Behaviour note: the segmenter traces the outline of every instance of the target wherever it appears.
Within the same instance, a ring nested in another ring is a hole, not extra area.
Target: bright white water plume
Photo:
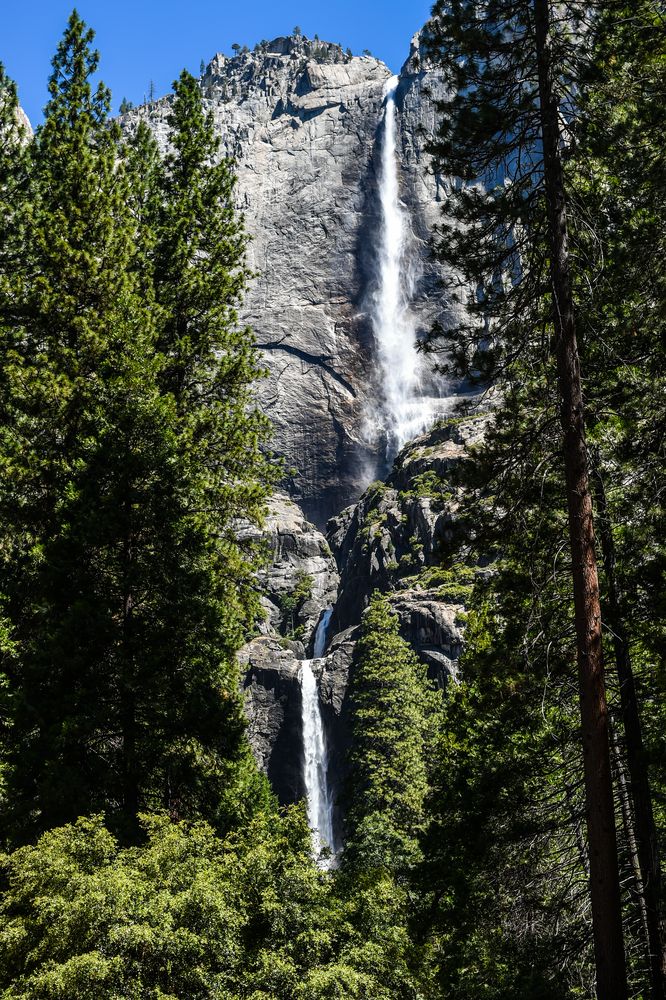
[[[387,441],[387,459],[391,459],[406,442],[425,430],[434,416],[430,401],[423,397],[419,373],[420,360],[415,346],[417,338],[416,322],[408,304],[414,291],[414,280],[408,259],[408,219],[400,201],[396,141],[396,94],[399,78],[394,76],[385,84],[384,121],[379,184],[381,223],[377,284],[372,305],[372,322],[381,371],[383,396],[381,413],[375,415]]]
[[[308,822],[313,834],[313,848],[316,857],[324,847],[331,851],[331,856],[319,862],[325,867],[330,867],[334,862],[335,845],[332,796],[328,781],[328,752],[320,705],[317,680],[312,669],[313,660],[304,660],[301,665],[300,676],[302,703],[302,719],[304,754],[304,777],[307,799]],[[328,627],[333,613],[333,608],[326,608],[316,628],[313,646],[314,660],[320,659],[325,653]]]
[[[327,778],[328,758],[326,741],[320,707],[317,681],[312,668],[312,660],[304,660],[301,664],[300,675],[302,699],[302,713],[304,756],[304,777],[307,799],[307,812],[309,825],[312,831],[314,852],[317,857],[323,848],[327,848],[334,852],[333,805]]]

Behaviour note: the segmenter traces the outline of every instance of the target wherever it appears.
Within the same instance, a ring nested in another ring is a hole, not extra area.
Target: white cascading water
[[[304,779],[307,798],[307,815],[313,838],[313,849],[316,857],[324,849],[330,849],[331,855],[320,862],[323,867],[330,867],[334,862],[335,844],[332,795],[328,780],[328,752],[320,704],[317,680],[312,668],[312,663],[323,656],[326,646],[326,634],[333,610],[327,608],[318,624],[314,639],[313,660],[302,660],[300,671],[304,757]]]
[[[429,400],[423,397],[419,373],[420,361],[416,348],[417,332],[415,320],[409,306],[414,284],[407,258],[408,221],[399,196],[398,161],[396,147],[396,90],[400,79],[396,76],[388,81],[385,89],[384,122],[379,185],[382,230],[379,251],[377,285],[372,304],[372,321],[382,378],[383,404],[381,413],[374,415],[387,440],[387,459],[391,460],[403,445],[428,427],[434,415]]]
[[[328,630],[333,613],[333,608],[329,607],[324,611],[318,624],[315,633],[313,645],[313,658],[316,659],[323,657],[326,649]]]

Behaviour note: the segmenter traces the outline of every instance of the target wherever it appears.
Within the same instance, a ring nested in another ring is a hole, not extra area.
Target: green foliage
[[[451,499],[452,495],[446,484],[434,470],[429,470],[414,477],[410,482],[409,489],[405,491],[401,491],[399,495],[401,500],[413,498],[431,498],[442,503],[447,499]]]
[[[466,304],[462,322],[446,341],[449,368],[474,380],[498,379],[500,392],[487,437],[460,473],[465,497],[448,564],[495,561],[490,579],[478,584],[471,601],[460,684],[447,707],[426,857],[423,886],[431,888],[440,981],[447,997],[574,996],[594,994],[592,959],[587,949],[586,864],[580,761],[576,748],[575,651],[564,489],[560,481],[559,397],[552,351],[552,305],[533,32],[534,4],[496,1],[481,6],[464,1],[436,5],[431,46],[450,84],[434,152],[439,172],[463,178],[450,198],[437,252],[453,270],[450,291]],[[566,19],[553,16],[549,36],[556,94],[568,125],[563,154],[576,312],[593,465],[608,487],[611,526],[618,554],[617,570],[653,768],[653,788],[664,787],[655,734],[663,718],[653,693],[658,690],[656,649],[663,637],[662,543],[663,504],[651,484],[663,476],[664,452],[657,440],[663,428],[663,230],[664,22],[656,3],[648,3],[603,5],[591,21],[583,4],[568,4]],[[635,903],[638,887],[625,829],[634,821],[617,782],[621,877],[624,887],[625,935],[633,996],[646,990],[645,947]],[[623,738],[616,735],[613,753],[617,777],[625,766]],[[620,731],[617,684],[610,672],[609,698]],[[613,635],[605,634],[606,665],[613,668]],[[601,576],[604,599],[610,583]]]
[[[252,385],[263,373],[252,337],[237,319],[247,281],[246,234],[234,204],[233,165],[223,158],[195,78],[183,72],[169,107],[169,154],[164,162],[146,125],[124,139],[109,119],[109,92],[90,83],[99,63],[90,34],[75,13],[54,61],[45,121],[32,144],[20,126],[15,88],[0,69],[0,562],[0,806],[7,840],[31,843],[2,858],[0,992],[10,998],[332,1000],[342,998],[478,1000],[571,1000],[594,992],[586,894],[586,860],[568,564],[545,246],[534,67],[530,56],[531,4],[495,0],[484,7],[466,1],[437,5],[430,46],[453,87],[442,107],[444,126],[434,149],[439,172],[464,178],[451,190],[439,250],[460,289],[474,288],[465,321],[453,334],[453,365],[468,378],[502,377],[487,439],[464,466],[454,495],[431,471],[418,476],[400,502],[459,499],[457,532],[443,566],[422,568],[417,536],[389,571],[419,572],[402,584],[437,589],[440,600],[469,606],[460,684],[449,686],[444,710],[384,599],[375,594],[364,620],[350,696],[352,736],[347,844],[340,872],[317,871],[302,808],[279,815],[247,749],[234,654],[260,613],[253,576],[260,556],[236,537],[239,520],[259,522],[273,473],[265,449],[268,426],[254,405]],[[664,21],[653,2],[603,8],[584,46],[578,44],[582,21],[561,22],[555,42],[561,87],[575,83],[576,109],[565,154],[573,247],[579,265],[575,288],[594,469],[606,486],[624,618],[629,623],[660,837],[664,844],[666,640],[664,466]],[[630,842],[621,838],[626,929],[634,995],[644,990],[645,963]],[[385,536],[384,483],[371,486],[362,533],[368,549]],[[286,629],[294,636],[313,580],[304,573],[280,603]],[[623,767],[620,733],[615,768]]]
[[[427,787],[426,752],[439,699],[427,680],[425,670],[409,646],[399,635],[397,618],[390,609],[387,599],[376,592],[364,616],[350,691],[352,742],[350,757],[351,788],[347,821],[348,839],[345,856],[351,866],[403,875],[419,856],[417,837],[425,822],[424,803]]]
[[[0,936],[0,988],[7,1000],[84,1000],[88,998],[172,1000],[259,998],[266,1000],[322,1000],[374,996],[381,1000],[415,997],[413,981],[405,963],[406,933],[394,926],[403,899],[388,880],[354,886],[319,872],[310,860],[310,837],[302,810],[293,808],[283,816],[257,816],[246,828],[221,841],[207,824],[172,823],[164,816],[142,817],[147,842],[139,847],[121,849],[98,817],[78,820],[77,824],[48,832],[35,846],[25,847],[3,859],[5,885]]]
[[[299,617],[305,603],[311,598],[314,578],[303,571],[298,571],[295,584],[292,590],[278,597],[278,602],[282,617],[281,625],[283,632],[288,638],[300,640],[304,634],[303,625],[299,624]]]
[[[30,150],[31,228],[20,250],[32,276],[12,299],[16,311],[3,391],[4,422],[0,447],[3,476],[0,488],[4,605],[11,651],[3,657],[9,685],[5,757],[7,765],[6,829],[14,840],[101,808],[125,836],[135,837],[138,809],[166,807],[174,817],[203,815],[223,829],[249,816],[268,796],[246,743],[235,653],[259,610],[253,582],[254,554],[236,538],[238,518],[260,519],[271,471],[261,449],[268,427],[252,403],[252,383],[261,373],[250,333],[237,322],[238,303],[246,282],[244,229],[234,213],[230,165],[213,163],[217,148],[191,76],[182,76],[172,108],[172,151],[163,169],[145,129],[126,150],[108,117],[110,98],[102,84],[93,92],[89,80],[99,64],[90,33],[74,13],[55,59],[45,120]]]
[[[466,604],[472,596],[473,588],[476,577],[476,571],[463,563],[456,562],[449,566],[434,566],[423,569],[418,578],[418,585],[424,588],[436,588],[438,597],[442,600],[453,603]]]
[[[0,976],[7,997],[181,997],[240,996],[250,987],[274,995],[271,983],[296,986],[298,962],[312,945],[302,935],[304,917],[312,919],[321,880],[308,859],[308,832],[299,812],[281,820],[256,819],[242,835],[221,843],[204,823],[189,828],[160,817],[145,817],[146,846],[122,850],[98,818],[79,820],[75,826],[51,831],[36,846],[23,848],[6,860],[8,887],[3,906],[3,931],[0,940]],[[278,948],[281,956],[270,970],[267,959]]]

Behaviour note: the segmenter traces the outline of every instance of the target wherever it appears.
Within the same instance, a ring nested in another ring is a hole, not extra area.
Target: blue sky
[[[318,4],[301,0],[186,0],[81,0],[76,5],[81,15],[96,32],[96,44],[101,54],[101,76],[112,89],[115,109],[123,96],[139,104],[153,80],[157,96],[166,93],[183,66],[198,74],[201,59],[207,61],[218,51],[229,53],[234,42],[251,47],[258,41],[289,33],[296,24],[311,38],[316,32],[323,40],[338,42],[359,54],[366,48],[397,71],[408,54],[410,36],[426,21],[432,0],[333,0]],[[46,86],[51,58],[73,5],[72,0],[0,0],[0,59],[18,84],[21,101],[33,123],[38,123],[47,97]]]

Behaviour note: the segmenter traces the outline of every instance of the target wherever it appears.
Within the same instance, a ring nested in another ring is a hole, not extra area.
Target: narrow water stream
[[[323,656],[326,648],[327,630],[333,610],[327,608],[318,624],[313,646],[314,658],[301,663],[300,673],[304,759],[304,780],[306,789],[308,822],[312,831],[314,855],[318,858],[323,848],[332,852],[330,857],[321,859],[322,867],[331,867],[336,847],[335,842],[332,792],[328,778],[328,752],[319,696],[319,687],[312,665]]]

